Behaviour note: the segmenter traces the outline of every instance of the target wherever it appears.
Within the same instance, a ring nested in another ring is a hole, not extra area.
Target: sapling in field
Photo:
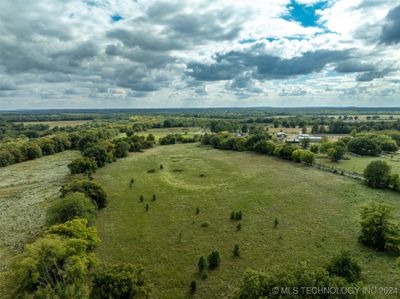
[[[217,268],[220,264],[221,259],[218,251],[213,251],[209,254],[208,259],[208,265],[209,269],[213,269]]]
[[[274,228],[277,228],[279,223],[279,222],[278,218],[275,218],[274,223]]]
[[[196,214],[197,216],[200,212],[200,210],[198,206],[196,209]]]
[[[238,257],[240,256],[240,252],[239,245],[237,244],[235,244],[233,249],[233,253],[234,257]]]
[[[150,207],[149,204],[146,204],[145,211],[148,212]]]
[[[139,199],[142,204],[144,201],[144,196],[142,195],[141,194]]]
[[[194,294],[196,292],[197,286],[196,282],[197,281],[193,280],[190,285],[190,289],[192,294]]]
[[[202,255],[199,259],[198,264],[198,269],[201,274],[205,269],[206,267],[206,261],[204,257]]]

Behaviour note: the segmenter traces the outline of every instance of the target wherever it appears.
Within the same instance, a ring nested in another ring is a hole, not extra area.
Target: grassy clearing
[[[384,160],[387,164],[391,166],[393,174],[394,173],[400,174],[400,154],[396,154],[392,156],[378,157],[365,157],[361,156],[357,157],[351,155],[349,160],[342,160],[338,162],[331,162],[328,157],[322,156],[317,159],[317,162],[327,165],[343,169],[361,174],[363,174],[364,170],[370,162],[378,160]]]
[[[26,125],[33,124],[45,124],[49,125],[50,129],[58,126],[59,127],[63,127],[70,126],[72,127],[88,123],[89,122],[93,122],[90,120],[73,120],[69,121],[47,121],[29,122],[22,122]]]
[[[150,134],[153,134],[157,140],[169,134],[180,134],[184,135],[189,138],[194,136],[195,135],[200,135],[204,134],[204,130],[202,128],[196,127],[190,127],[186,128],[182,127],[175,127],[173,128],[164,128],[150,129],[144,132],[140,132],[139,135],[143,135],[146,136]]]
[[[69,174],[67,164],[79,155],[79,152],[67,151],[62,153],[56,154],[38,159],[16,164],[6,167],[0,169],[0,295],[2,287],[2,276],[5,277],[6,269],[12,255],[16,253],[27,240],[34,237],[40,231],[44,224],[45,216],[45,209],[49,200],[57,195],[62,184],[67,178]]]
[[[359,258],[363,269],[363,278],[370,285],[400,287],[398,268],[395,264],[395,258],[369,250],[358,243],[360,206],[369,200],[390,203],[396,216],[400,216],[400,203],[398,194],[386,191],[370,189],[350,179],[269,157],[246,152],[242,153],[209,149],[192,144],[155,147],[143,153],[135,153],[99,170],[94,179],[102,184],[109,196],[109,205],[97,216],[97,225],[102,242],[95,252],[104,263],[129,262],[143,265],[155,287],[154,298],[184,298],[188,296],[190,280],[198,279],[197,298],[230,298],[245,269],[250,268],[267,271],[272,268],[290,266],[302,260],[308,260],[311,265],[322,265],[341,248],[348,249]],[[197,271],[197,262],[200,256],[209,254],[213,250],[219,250],[222,260],[220,268],[210,273],[207,281],[200,281]],[[234,209],[243,211],[242,231],[236,232],[237,222],[229,220],[230,214]],[[232,250],[235,243],[240,244],[241,258],[233,258]],[[278,229],[272,228],[275,217],[279,219]],[[136,179],[133,188],[129,188],[130,178]],[[151,201],[152,193],[157,194],[157,201]],[[142,193],[145,199],[144,204],[138,201]],[[150,210],[145,213],[145,206],[149,202]],[[210,223],[208,228],[200,226],[205,222]],[[196,207],[200,207],[200,215],[195,214]],[[156,169],[156,173],[148,173],[148,169]],[[159,171],[160,162],[165,167]]]

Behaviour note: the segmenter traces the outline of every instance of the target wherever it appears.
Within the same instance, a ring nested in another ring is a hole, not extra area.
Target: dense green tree
[[[101,186],[96,183],[89,180],[75,180],[63,186],[60,191],[62,197],[66,196],[68,193],[75,192],[79,192],[84,193],[87,197],[91,199],[94,204],[100,209],[104,208],[107,204],[107,196],[105,192]]]
[[[252,270],[247,270],[236,292],[236,298],[241,299],[278,298],[289,298],[293,299],[310,298],[336,299],[340,297],[334,292],[321,296],[318,294],[314,296],[309,296],[300,288],[305,286],[309,288],[327,289],[329,288],[346,289],[363,287],[362,283],[352,284],[348,283],[344,278],[336,276],[331,276],[325,269],[313,267],[309,268],[304,265],[300,265],[291,271],[285,270],[265,272],[260,272]],[[339,298],[356,298],[359,299],[369,297],[360,293],[356,295],[349,294]],[[281,290],[298,290],[298,292],[294,292],[289,295],[282,294]]]
[[[390,167],[385,161],[377,160],[378,161],[373,161],[369,163],[364,171],[364,177],[367,185],[374,188],[385,188],[389,187],[391,169]]]
[[[54,201],[51,205],[47,211],[47,222],[49,225],[62,223],[76,218],[83,218],[87,219],[91,223],[93,223],[95,215],[95,207],[92,203],[84,194],[80,193],[69,193],[66,197],[60,198]]]
[[[72,163],[68,164],[68,168],[70,169],[71,174],[88,173],[88,172],[93,173],[95,172],[97,168],[97,164],[96,163],[93,159],[86,157],[80,157],[70,162]]]
[[[23,153],[27,160],[32,160],[38,158],[40,158],[42,155],[42,150],[38,144],[33,142],[30,142],[23,145],[22,149]]]
[[[346,151],[344,147],[338,145],[334,145],[327,150],[327,154],[330,159],[332,162],[336,162],[343,159],[344,155],[345,155]]]
[[[94,299],[113,298],[129,299],[134,298],[151,298],[151,288],[144,274],[144,270],[128,263],[123,263],[125,264],[103,265],[97,268],[93,274],[92,289],[90,297]]]
[[[385,251],[392,252],[396,254],[400,254],[400,231],[397,224],[392,223],[392,216],[389,207],[382,204],[370,203],[369,205],[364,207],[361,213],[361,234],[359,238],[360,241],[367,246],[379,251]]]
[[[115,152],[115,156],[118,158],[126,157],[128,154],[130,147],[130,146],[127,142],[123,141],[116,143]]]
[[[87,256],[83,240],[68,240],[52,238],[43,238],[27,246],[24,252],[15,265],[15,284],[17,297],[26,298],[88,298],[88,288],[87,283],[88,269],[94,264],[94,257]]]
[[[378,145],[373,139],[366,137],[358,137],[354,138],[349,142],[347,146],[349,151],[356,154],[363,155],[372,156],[376,156],[380,154],[381,150]]]
[[[99,145],[94,145],[87,148],[83,151],[83,156],[88,157],[94,160],[96,163],[98,167],[102,167],[107,163],[108,159],[108,157],[107,150],[103,147]]]

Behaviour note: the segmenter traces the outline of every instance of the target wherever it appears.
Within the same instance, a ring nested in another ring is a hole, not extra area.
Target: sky
[[[140,108],[169,107],[238,107],[261,106],[289,107],[324,106],[373,106],[400,107],[400,0],[189,0],[144,1],[140,0],[2,0],[0,6],[0,110],[15,109],[72,108]]]

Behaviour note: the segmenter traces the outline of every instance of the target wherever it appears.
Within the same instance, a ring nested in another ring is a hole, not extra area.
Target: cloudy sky
[[[31,108],[181,107],[254,106],[400,106],[400,0],[178,0],[155,1],[151,0],[2,0],[0,6],[0,109]]]

